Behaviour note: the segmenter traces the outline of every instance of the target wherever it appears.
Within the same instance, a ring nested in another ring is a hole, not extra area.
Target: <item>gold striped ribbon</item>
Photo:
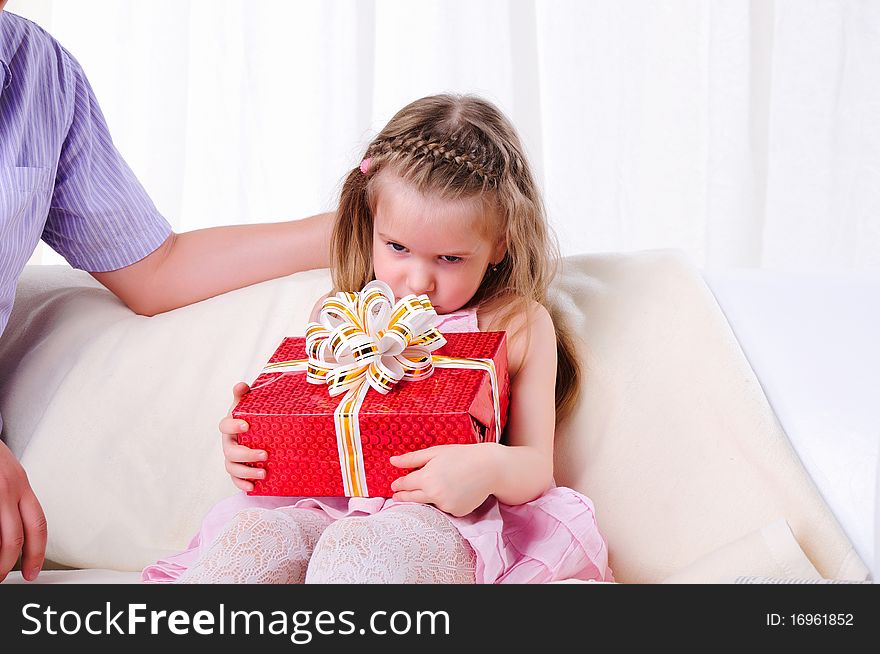
[[[341,292],[324,300],[318,322],[309,323],[306,330],[306,348],[308,359],[277,362],[266,365],[261,373],[281,373],[306,372],[308,383],[327,385],[330,396],[345,394],[334,411],[334,423],[345,495],[351,497],[369,497],[365,473],[358,415],[369,388],[385,394],[400,380],[417,381],[429,377],[436,368],[479,369],[489,374],[492,389],[495,423],[494,440],[500,440],[500,390],[493,360],[432,355],[433,351],[443,346],[447,341],[434,326],[438,317],[427,296],[409,295],[395,302],[390,286],[375,279],[359,293]]]

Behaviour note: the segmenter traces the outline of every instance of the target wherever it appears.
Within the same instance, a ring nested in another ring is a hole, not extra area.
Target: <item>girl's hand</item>
[[[393,482],[390,489],[394,492],[393,499],[399,501],[411,501],[432,504],[441,510],[454,516],[464,516],[480,506],[488,496],[491,485],[492,448],[501,447],[493,443],[467,445],[459,444],[435,446],[401,455],[390,457],[391,465],[402,468],[419,468]]]
[[[226,470],[230,475],[235,486],[246,492],[253,490],[254,484],[248,479],[262,479],[265,475],[264,469],[243,465],[247,463],[267,460],[267,455],[266,451],[253,449],[237,443],[237,435],[248,430],[249,426],[245,421],[233,418],[231,414],[232,410],[250,389],[246,383],[240,382],[233,387],[233,400],[228,413],[219,423]]]

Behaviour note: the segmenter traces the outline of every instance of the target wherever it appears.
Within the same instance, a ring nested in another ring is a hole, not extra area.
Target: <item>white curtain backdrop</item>
[[[293,2],[281,0],[10,0],[6,10],[34,19],[64,44],[86,69],[121,152],[177,231],[225,224],[285,220],[332,209],[341,180],[372,137],[396,110],[417,97],[441,91],[480,93],[499,104],[521,132],[543,188],[550,217],[564,254],[682,247],[705,269],[737,267],[880,270],[880,2],[865,0],[593,0],[318,0]],[[31,262],[58,262],[56,255],[43,246]]]

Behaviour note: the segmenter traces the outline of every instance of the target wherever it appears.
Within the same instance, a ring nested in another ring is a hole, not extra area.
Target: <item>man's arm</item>
[[[306,270],[329,266],[329,245],[334,213],[325,213],[300,220],[278,223],[216,227],[171,235],[158,249],[138,262],[117,270],[91,274],[136,313],[151,316],[252,284]]]

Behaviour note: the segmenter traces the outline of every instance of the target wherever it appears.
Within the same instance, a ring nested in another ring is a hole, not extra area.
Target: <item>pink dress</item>
[[[447,516],[476,553],[476,583],[537,583],[568,579],[614,581],[609,565],[606,541],[599,531],[592,502],[585,496],[567,487],[553,487],[540,497],[528,503],[514,506],[503,504],[491,496],[471,514],[461,517]],[[144,582],[171,583],[197,560],[239,511],[251,508],[270,509],[284,507],[304,508],[322,512],[334,519],[375,514],[401,502],[384,498],[354,498],[336,497],[302,498],[251,496],[241,493],[222,500],[211,509],[187,549],[145,568],[141,576]],[[476,311],[470,309],[442,316],[437,326],[446,332],[478,331]]]

